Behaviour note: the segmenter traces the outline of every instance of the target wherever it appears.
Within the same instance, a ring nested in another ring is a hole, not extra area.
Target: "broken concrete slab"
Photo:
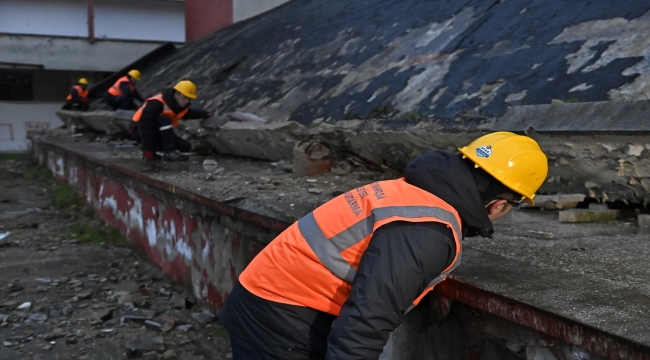
[[[126,346],[128,353],[131,354],[139,352],[154,351],[164,351],[165,349],[164,341],[162,337],[154,337],[152,338],[148,338],[136,339],[127,341]]]
[[[570,210],[559,211],[559,221],[565,223],[593,222],[604,222],[614,220],[618,218],[619,214],[619,210],[601,210],[579,209],[568,209]]]
[[[650,228],[650,214],[640,214],[637,216],[638,226],[641,228],[646,229]]]
[[[109,135],[115,135],[120,134],[124,135],[128,134],[127,130],[117,124],[113,119],[113,112],[111,111],[98,110],[98,111],[87,112],[83,112],[78,116],[84,124],[89,128],[96,131],[103,132]]]
[[[556,194],[552,195],[538,195],[534,198],[536,207],[541,207],[552,210],[557,209],[564,209],[575,208],[578,204],[584,200],[586,196],[583,194]]]
[[[230,121],[225,124],[216,130],[208,129],[209,136],[206,139],[210,146],[220,153],[277,161],[285,159],[291,159],[293,148],[296,142],[303,139],[304,135],[305,127],[297,122],[290,122],[275,124],[269,124],[253,122],[236,122]]]

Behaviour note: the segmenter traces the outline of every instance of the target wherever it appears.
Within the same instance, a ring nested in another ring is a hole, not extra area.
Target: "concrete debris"
[[[67,333],[61,328],[56,328],[51,332],[49,333],[44,336],[44,340],[52,340],[66,336]]]
[[[201,128],[214,130],[219,128],[226,124],[229,120],[229,116],[222,116],[216,115],[211,117],[204,119],[200,122],[200,126]]]
[[[584,200],[586,196],[583,194],[556,194],[554,195],[537,195],[534,200],[535,200],[535,207],[542,207],[551,210],[560,209],[558,210],[566,209],[575,208],[578,204]]]
[[[20,310],[29,310],[31,308],[32,304],[31,302],[24,302],[15,309]]]
[[[194,331],[187,332],[194,321],[188,308],[196,305],[196,300],[186,286],[167,282],[167,277],[154,265],[142,260],[139,255],[123,245],[84,243],[69,240],[70,227],[82,225],[103,234],[107,227],[86,208],[62,209],[51,205],[52,196],[44,196],[60,187],[53,181],[37,177],[33,179],[23,176],[23,171],[33,170],[33,163],[22,161],[10,164],[0,160],[0,174],[7,170],[18,171],[19,177],[0,177],[0,189],[12,189],[10,193],[0,191],[0,204],[3,208],[12,209],[28,202],[44,210],[23,215],[20,219],[0,219],[0,230],[20,228],[8,238],[19,242],[20,246],[3,248],[0,266],[0,359],[87,359],[112,358],[126,352],[125,343],[130,340],[147,338],[160,335],[164,336],[165,350],[174,350],[167,354],[168,358],[194,359],[192,346],[183,346],[189,342],[202,342],[214,349],[218,360],[230,350],[227,340],[215,336],[214,329],[221,329],[219,324],[213,324],[208,328],[194,326]],[[161,358],[162,348],[157,345],[156,350],[142,350],[142,354],[153,351],[156,359]],[[7,203],[1,202],[5,196],[12,201]],[[8,341],[12,346],[3,346],[2,341]],[[173,331],[181,324],[181,331]],[[36,223],[42,226],[31,226]]]
[[[36,313],[28,315],[30,316],[27,318],[32,321],[43,322],[47,320],[48,319],[48,315],[43,313]]]
[[[130,357],[137,355],[138,352],[141,353],[144,351],[164,351],[165,349],[164,341],[162,337],[154,337],[152,338],[148,338],[136,339],[128,341],[126,345],[127,350]]]
[[[175,360],[177,359],[177,355],[175,351],[172,349],[166,351],[161,354],[161,358],[164,360]]]
[[[204,325],[205,325],[215,320],[215,316],[212,312],[208,310],[205,310],[199,313],[193,313],[192,316],[199,324]]]
[[[10,234],[10,232],[4,232],[0,233],[0,242],[5,240]]]
[[[591,210],[608,210],[609,208],[607,204],[605,203],[590,203],[588,207]]]
[[[202,164],[203,165],[203,169],[209,172],[211,172],[217,169],[218,165],[217,161],[213,159],[205,159]]]
[[[313,140],[298,142],[293,150],[293,154],[294,176],[300,177],[303,176],[313,176],[329,172],[332,166],[332,150],[324,143]]]
[[[112,319],[115,309],[110,308],[100,312],[97,314],[97,318],[102,321],[107,321],[111,319]]]
[[[193,326],[191,325],[180,325],[176,327],[176,329],[183,332],[187,332],[193,329]]]
[[[650,228],[650,214],[639,214],[637,217],[638,222],[638,226],[641,228],[647,229]]]
[[[604,222],[614,220],[619,217],[619,210],[601,210],[579,209],[568,209],[570,210],[559,211],[559,221],[565,223],[593,222]]]
[[[86,300],[92,297],[92,291],[89,290],[81,293],[79,293],[75,296],[80,300]]]
[[[307,190],[309,193],[316,194],[321,194],[323,191],[321,189],[317,188],[310,188]]]

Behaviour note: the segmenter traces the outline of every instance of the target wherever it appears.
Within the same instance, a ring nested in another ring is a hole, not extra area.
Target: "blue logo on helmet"
[[[487,158],[489,158],[492,153],[492,147],[488,145],[489,146],[481,146],[476,149],[476,153],[478,157]]]

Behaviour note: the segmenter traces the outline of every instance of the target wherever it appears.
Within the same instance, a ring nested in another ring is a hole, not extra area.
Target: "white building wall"
[[[233,17],[234,23],[254,16],[267,11],[280,5],[288,1],[289,0],[233,0]]]
[[[185,26],[184,1],[136,0],[94,0],[95,8],[95,38],[122,39],[132,39],[152,41],[162,41],[185,42]]]
[[[42,0],[0,0],[0,32],[7,33],[30,34],[57,36],[88,36],[87,14],[86,1],[82,0],[58,0],[54,1]]]
[[[136,0],[94,0],[95,19],[95,37],[99,39],[121,39],[151,41],[165,41],[184,42],[185,38],[184,13],[184,1]],[[84,37],[88,37],[87,9],[86,0],[0,0],[0,33]]]
[[[56,115],[56,110],[60,109],[62,102],[0,102],[0,152],[23,152],[28,150],[31,144],[27,137],[27,131],[39,131],[57,128],[64,124]]]
[[[28,35],[0,35],[0,63],[31,65],[47,70],[64,70],[114,72],[120,69],[158,47],[160,43],[149,43],[127,42],[116,40],[99,41],[93,44],[84,39],[64,38],[56,38]]]

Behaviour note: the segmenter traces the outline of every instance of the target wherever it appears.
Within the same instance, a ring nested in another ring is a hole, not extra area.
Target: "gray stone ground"
[[[76,199],[70,190],[55,183],[49,174],[23,158],[0,155],[0,259],[0,359],[119,359],[130,358],[163,359],[227,359],[231,357],[227,331],[206,313],[199,315],[204,310],[183,286],[175,284],[129,246],[115,229],[107,227]]]

